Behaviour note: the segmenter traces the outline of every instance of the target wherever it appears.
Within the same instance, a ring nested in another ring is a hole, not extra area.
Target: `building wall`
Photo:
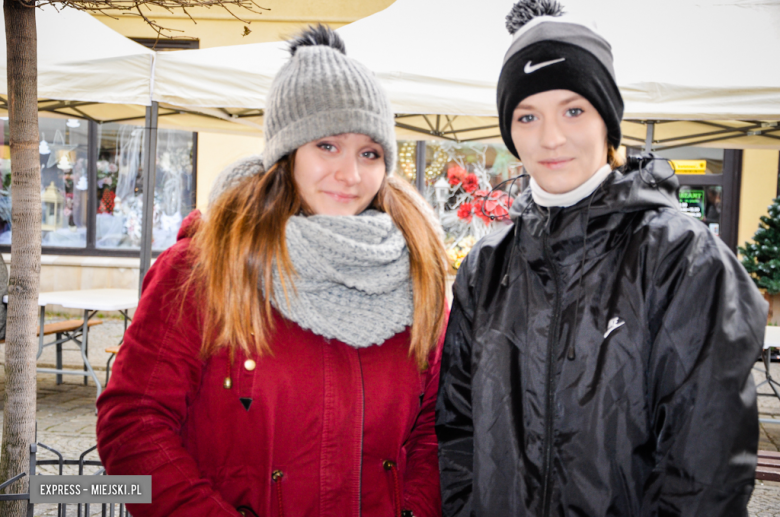
[[[258,0],[256,4],[268,9],[252,13],[241,9],[230,7],[231,11],[242,20],[238,20],[220,7],[191,9],[187,10],[197,22],[196,24],[182,12],[169,12],[155,7],[148,16],[162,26],[179,32],[171,31],[170,35],[176,38],[190,37],[199,39],[200,48],[284,40],[308,24],[325,23],[336,28],[383,10],[396,0]],[[156,37],[155,31],[138,16],[123,15],[118,11],[109,11],[116,19],[106,15],[93,15],[99,20],[118,32],[128,37]],[[244,27],[252,31],[244,36]]]
[[[743,153],[743,161],[740,200],[740,209],[738,229],[738,245],[742,246],[746,241],[751,240],[758,228],[760,216],[768,214],[767,208],[777,195],[778,173],[778,162],[779,154],[777,150],[768,150],[746,149]]]
[[[228,165],[241,158],[262,153],[264,140],[260,137],[253,137],[200,132],[198,136],[198,150],[197,195],[196,207],[202,211],[206,208],[211,187],[216,176]]]

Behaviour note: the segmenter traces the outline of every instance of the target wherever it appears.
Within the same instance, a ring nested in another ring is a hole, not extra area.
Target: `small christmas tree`
[[[753,238],[754,243],[746,242],[744,247],[739,247],[738,251],[742,256],[742,264],[751,276],[758,287],[766,289],[767,293],[771,295],[780,293],[780,197],[774,199],[772,203],[768,208],[769,216],[760,216],[760,225]]]

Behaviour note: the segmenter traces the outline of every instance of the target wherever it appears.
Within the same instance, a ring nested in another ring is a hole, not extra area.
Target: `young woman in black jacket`
[[[622,167],[618,155],[623,102],[615,82],[610,45],[597,32],[562,15],[556,1],[523,1],[507,17],[513,41],[505,58],[498,86],[498,113],[503,140],[531,176],[531,186],[512,204],[513,225],[480,241],[461,265],[454,287],[454,300],[442,358],[437,420],[444,516],[744,516],[754,481],[758,432],[756,396],[750,370],[762,346],[767,304],[733,254],[704,224],[680,212],[675,199],[678,183],[668,162],[648,156]]]

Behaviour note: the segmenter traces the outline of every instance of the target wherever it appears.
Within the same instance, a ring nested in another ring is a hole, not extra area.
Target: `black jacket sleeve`
[[[438,440],[443,512],[443,517],[461,516],[466,517],[472,515],[473,444],[473,430],[471,388],[472,377],[471,368],[473,305],[470,301],[467,270],[468,257],[461,267],[453,287],[454,298],[443,349],[438,396],[436,407],[436,432]]]
[[[747,516],[746,508],[754,483],[758,434],[756,391],[751,371],[762,347],[768,306],[736,258],[717,237],[703,231],[690,233],[677,241],[659,260],[653,276],[653,291],[662,293],[663,303],[656,314],[650,360],[648,393],[655,441],[655,467],[645,486],[644,515],[730,517]]]

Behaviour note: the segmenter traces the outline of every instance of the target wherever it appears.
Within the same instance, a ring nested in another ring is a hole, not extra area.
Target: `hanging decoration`
[[[41,140],[39,146],[39,154],[43,155],[47,155],[51,153],[51,150],[48,144],[45,139],[45,134],[41,132]]]
[[[73,151],[78,147],[76,144],[65,144],[64,138],[59,130],[57,130],[52,144],[47,145],[51,152],[50,152],[46,168],[50,168],[59,163],[63,156],[68,154]],[[72,163],[71,157],[67,157],[68,161]]]
[[[412,141],[408,141],[402,143],[398,151],[398,165],[401,173],[404,178],[411,182],[414,182],[416,175],[416,166],[415,162],[416,150],[416,143]]]
[[[475,153],[467,156],[462,152],[462,145],[455,143],[441,143],[441,151],[446,154],[448,166],[445,173],[434,183],[435,202],[446,236],[447,250],[453,269],[457,269],[474,244],[484,236],[509,223],[509,210],[513,201],[509,194],[501,190],[494,190],[491,181],[495,174],[486,164],[487,145],[472,144],[467,147]]]
[[[416,179],[416,141],[405,141],[399,146],[398,157],[399,168],[403,177],[413,183]],[[426,182],[430,184],[440,175],[448,160],[447,152],[437,143],[428,142],[425,148],[433,150],[433,158],[431,163],[426,167],[425,172]]]
[[[57,168],[63,171],[71,171],[73,168],[73,164],[70,160],[69,153],[62,153],[60,158],[56,164]]]

